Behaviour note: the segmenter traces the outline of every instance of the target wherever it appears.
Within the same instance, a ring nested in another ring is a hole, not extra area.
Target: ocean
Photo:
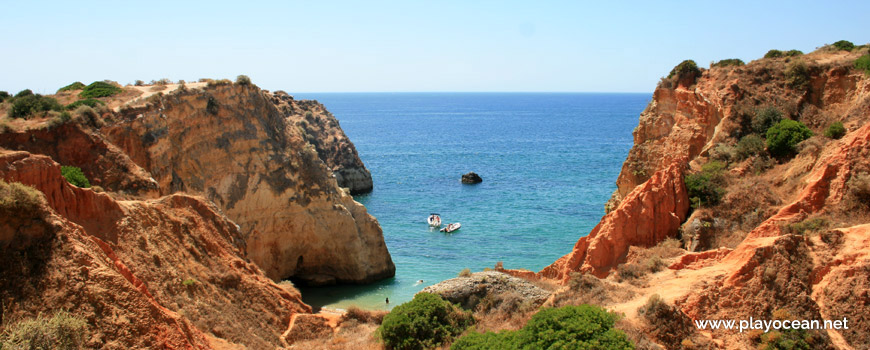
[[[302,288],[303,300],[315,307],[344,308],[353,305],[370,309],[387,309],[409,300],[424,287],[456,276],[462,270],[480,271],[502,261],[505,268],[539,270],[570,251],[578,239],[589,232],[604,214],[604,204],[615,188],[615,181],[632,143],[632,133],[640,114],[652,97],[650,93],[294,93],[296,99],[317,99],[335,115],[374,178],[374,192],[354,197],[377,218],[383,229],[386,243],[396,266],[396,277],[369,285]],[[449,235],[428,228],[426,219],[430,213],[440,213],[444,223],[460,222],[463,228]],[[483,182],[476,185],[460,184],[461,175],[471,171],[481,175]]]

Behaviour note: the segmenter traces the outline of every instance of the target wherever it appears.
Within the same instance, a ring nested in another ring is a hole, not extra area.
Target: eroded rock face
[[[538,273],[540,277],[559,280],[563,282],[567,281],[572,272],[591,273],[599,277],[604,277],[619,263],[623,262],[631,246],[651,247],[668,237],[675,236],[689,209],[688,197],[683,179],[683,169],[678,163],[658,172],[648,181],[634,189],[621,203],[618,208],[607,214],[588,236],[580,238],[572,251]]]
[[[87,348],[131,348],[210,349],[216,339],[253,348],[272,348],[285,345],[282,337],[293,314],[311,311],[294,288],[278,286],[255,265],[244,259],[244,238],[236,227],[212,205],[200,198],[175,194],[158,199],[117,201],[108,195],[69,185],[60,173],[60,166],[48,157],[21,152],[0,151],[0,180],[18,182],[35,187],[46,200],[39,208],[0,216],[0,230],[17,229],[11,234],[12,244],[2,244],[0,294],[4,302],[3,318],[15,319],[50,313],[62,308],[86,319],[89,325]],[[29,224],[20,223],[25,217]]]
[[[360,159],[355,147],[340,127],[337,119],[321,104],[316,101],[308,100],[295,100],[289,95],[281,90],[272,94],[272,101],[284,115],[290,125],[295,125],[301,129],[303,138],[315,147],[319,158],[331,169],[339,186],[343,188],[348,188],[352,195],[367,193],[373,190],[373,184],[371,174]]]
[[[227,216],[240,226],[248,257],[261,267],[269,277],[278,280],[292,277],[318,283],[364,283],[392,276],[395,270],[377,220],[339,186],[323,157],[339,165],[355,164],[358,159],[351,145],[319,104],[307,104],[275,97],[253,86],[223,85],[169,94],[140,115],[103,128],[103,133],[156,179],[162,194],[181,192],[199,194],[215,202]],[[310,111],[316,111],[320,119],[308,121],[310,126],[317,124],[320,136],[315,137],[289,122],[297,112],[304,116]],[[314,144],[319,142],[321,147],[320,153]],[[278,107],[272,102],[282,100]]]

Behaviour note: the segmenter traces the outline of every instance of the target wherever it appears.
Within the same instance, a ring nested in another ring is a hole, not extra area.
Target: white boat
[[[427,220],[427,221],[430,227],[437,227],[435,228],[441,227],[441,223],[442,223],[440,215],[436,213],[431,213]]]
[[[449,224],[445,227],[440,230],[441,232],[450,233],[460,229],[461,228],[461,224],[457,222],[458,223],[451,223]]]

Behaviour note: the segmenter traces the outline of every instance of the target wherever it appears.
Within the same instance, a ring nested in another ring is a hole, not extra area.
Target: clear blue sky
[[[0,6],[0,90],[15,92],[24,88],[47,94],[70,82],[110,79],[126,84],[135,80],[225,78],[247,73],[260,88],[293,92],[362,91],[525,91],[648,92],[676,64],[689,57],[705,67],[713,60],[735,57],[749,62],[772,48],[809,50],[844,38],[857,44],[870,42],[870,1],[726,1],[708,2],[644,1],[632,2],[610,1],[356,1],[230,2],[158,1],[136,2],[115,0],[110,2],[46,1],[1,1]]]

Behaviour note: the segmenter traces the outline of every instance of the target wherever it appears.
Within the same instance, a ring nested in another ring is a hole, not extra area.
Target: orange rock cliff
[[[866,47],[850,52],[826,48],[796,57],[764,58],[740,66],[712,66],[687,79],[662,79],[634,132],[634,143],[617,180],[617,188],[606,208],[606,215],[588,235],[579,239],[573,250],[534,276],[555,281],[567,286],[563,294],[578,286],[573,280],[586,273],[631,290],[634,296],[606,305],[629,316],[630,323],[637,319],[640,306],[655,293],[690,319],[772,319],[786,315],[798,319],[850,319],[849,330],[822,330],[807,336],[813,347],[842,349],[865,348],[870,340],[868,281],[870,277],[870,197],[870,75],[854,67],[855,59],[868,53]],[[811,129],[815,135],[797,145],[794,154],[774,158],[761,149],[745,155],[740,141],[752,133],[752,119],[765,108],[776,108],[784,118],[800,121]],[[671,238],[679,240],[684,252],[664,262],[670,267],[630,283],[630,266],[649,263],[636,258],[641,252]],[[702,171],[702,165],[717,163],[721,169],[721,200],[717,203],[693,203],[683,178]],[[691,327],[710,347],[734,349],[756,348],[761,340],[757,334],[728,331],[696,331]],[[824,136],[827,126],[842,121],[846,135],[838,139]],[[675,344],[657,338],[666,348],[686,346],[677,339]],[[507,271],[513,274],[529,276],[529,272]]]
[[[323,106],[313,101],[297,101],[283,92],[270,93],[250,84],[216,82],[166,86],[161,94],[147,88],[126,87],[122,95],[103,99],[107,104],[91,118],[77,116],[69,122],[52,124],[50,119],[15,120],[0,132],[0,244],[3,262],[0,283],[0,320],[9,322],[63,309],[84,317],[89,326],[86,347],[114,349],[141,348],[235,348],[270,349],[289,345],[284,337],[294,314],[311,312],[292,283],[279,281],[289,278],[312,284],[367,283],[394,275],[395,270],[378,223],[349,193],[371,191],[371,176],[335,119]],[[95,187],[86,189],[69,184],[61,174],[61,165],[79,166]],[[15,182],[34,187],[35,191],[21,190]]]

